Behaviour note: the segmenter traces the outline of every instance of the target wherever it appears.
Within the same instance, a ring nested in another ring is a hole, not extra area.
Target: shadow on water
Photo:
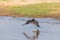
[[[37,40],[60,40],[60,20],[58,20],[51,18],[33,18],[38,21],[40,26],[39,28],[37,27],[36,26],[36,25],[31,24],[25,25],[23,26],[24,23],[28,20],[33,19],[31,18],[26,18],[18,17],[20,18],[16,17],[16,18],[4,16],[0,16],[0,40],[27,40],[22,33],[25,32],[28,34],[29,34],[30,37],[33,37],[31,36],[35,34],[31,31],[33,31],[39,29],[40,30],[40,34]]]

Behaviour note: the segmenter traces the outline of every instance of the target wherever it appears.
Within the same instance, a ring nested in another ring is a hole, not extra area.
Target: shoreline
[[[36,16],[32,15],[24,15],[16,14],[18,15],[12,14],[4,14],[0,15],[1,16],[6,16],[15,17],[13,18],[18,17],[24,17],[35,18],[53,18],[60,19],[60,16],[52,15],[48,14],[44,15],[34,15]]]

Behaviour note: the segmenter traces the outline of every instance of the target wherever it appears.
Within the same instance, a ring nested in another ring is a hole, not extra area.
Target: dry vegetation
[[[13,1],[15,0],[11,1],[11,0],[10,1],[6,0],[5,2],[4,0],[0,2],[0,16],[13,16],[26,17],[47,17],[60,18],[60,3],[45,3],[49,1],[40,0],[36,1],[38,0],[17,0]],[[55,2],[60,2],[60,1],[53,1],[51,0],[48,2],[52,2],[50,1]],[[40,2],[45,2],[43,3]],[[27,4],[28,4],[28,5],[27,6]],[[21,6],[22,5],[24,6]]]

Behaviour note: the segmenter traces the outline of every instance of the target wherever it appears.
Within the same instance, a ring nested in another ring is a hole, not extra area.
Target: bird
[[[30,19],[32,20],[27,20],[25,24],[29,24],[30,23],[34,24],[38,27],[40,27],[39,23],[37,23],[39,22],[34,19]]]

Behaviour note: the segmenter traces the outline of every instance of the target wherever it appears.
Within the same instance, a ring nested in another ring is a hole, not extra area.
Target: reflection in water
[[[29,34],[27,35],[31,37],[31,36],[35,34],[31,31],[34,30],[40,29],[38,30],[40,30],[40,34],[38,38],[38,40],[60,40],[60,21],[58,20],[57,20],[50,18],[34,18],[34,19],[38,21],[40,26],[39,28],[37,27],[35,26],[37,25],[30,24],[23,26],[21,26],[25,23],[27,22],[25,21],[32,19],[32,18],[16,18],[3,16],[0,16],[0,40],[27,40],[22,33],[25,32]]]
[[[23,34],[28,40],[37,40],[39,36],[40,32],[38,29],[34,31],[33,30],[34,34],[32,37],[28,36],[24,31]]]

